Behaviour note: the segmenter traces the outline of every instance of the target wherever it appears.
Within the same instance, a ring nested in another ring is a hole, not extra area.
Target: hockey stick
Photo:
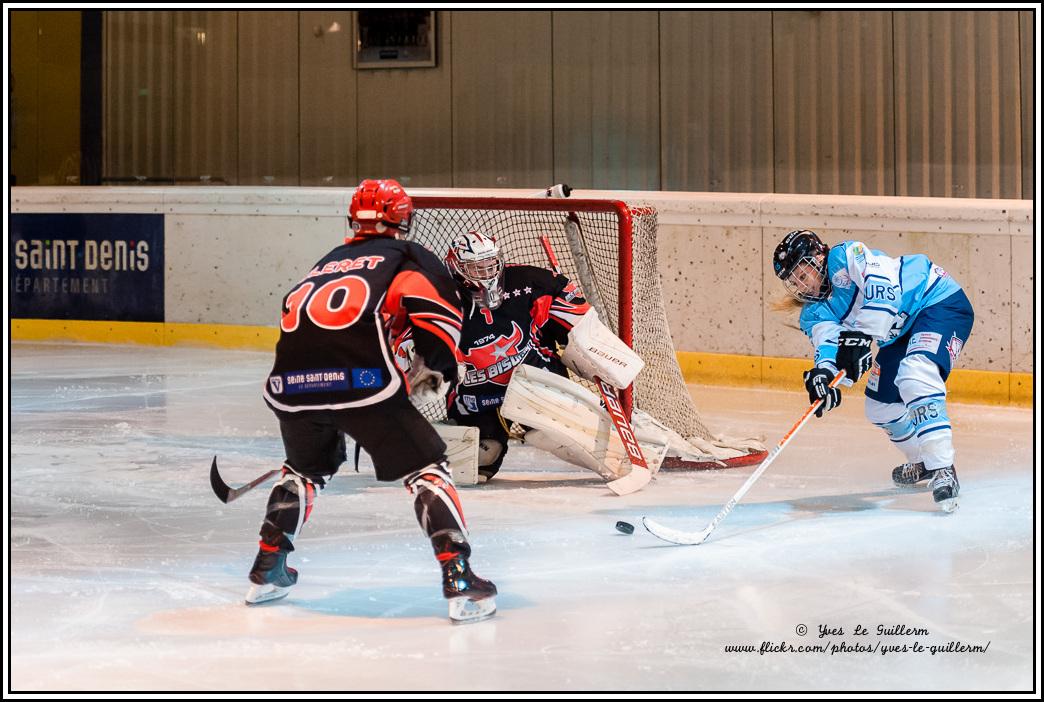
[[[764,461],[735,494],[722,508],[707,527],[701,532],[685,532],[662,525],[647,517],[642,517],[642,523],[649,532],[658,538],[677,545],[698,545],[703,543],[711,533],[729,514],[740,500],[778,456],[790,441],[807,422],[824,400],[820,399],[812,403],[793,427],[783,436]],[[833,389],[845,378],[845,372],[841,370],[828,386]]]
[[[596,376],[594,380],[598,388],[609,415],[626,450],[632,469],[627,475],[607,483],[607,487],[617,495],[631,494],[641,489],[651,481],[652,474],[636,439],[620,398],[619,390]],[[553,271],[560,274],[561,270],[547,234],[541,236],[541,243],[549,260]]]
[[[237,488],[232,488],[223,481],[218,471],[215,455],[210,470],[210,480],[211,486],[216,496],[224,503],[228,503],[236,499],[259,485],[281,471],[282,469],[276,469],[270,470],[244,486]]]

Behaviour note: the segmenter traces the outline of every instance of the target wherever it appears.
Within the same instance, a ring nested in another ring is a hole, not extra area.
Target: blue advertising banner
[[[164,216],[160,214],[85,214],[10,214],[9,251],[9,312],[10,318],[164,322]]]

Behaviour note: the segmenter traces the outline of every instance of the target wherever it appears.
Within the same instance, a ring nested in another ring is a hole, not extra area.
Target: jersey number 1
[[[346,276],[328,282],[317,288],[314,282],[306,281],[292,291],[286,298],[280,326],[283,332],[293,332],[298,328],[302,310],[315,325],[325,329],[333,330],[344,329],[356,323],[361,317],[369,301],[370,291],[367,282],[358,276]]]

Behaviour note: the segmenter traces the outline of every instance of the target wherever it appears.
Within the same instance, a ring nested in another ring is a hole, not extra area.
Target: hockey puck
[[[634,531],[634,526],[626,521],[617,521],[615,527],[620,533],[631,535]]]

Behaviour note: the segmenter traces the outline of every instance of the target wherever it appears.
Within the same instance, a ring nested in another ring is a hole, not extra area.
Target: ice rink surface
[[[526,447],[515,448],[495,483],[460,491],[475,550],[473,567],[500,587],[498,616],[485,622],[453,626],[446,619],[437,568],[402,485],[377,483],[365,461],[357,474],[348,463],[321,496],[289,562],[302,573],[288,600],[250,609],[242,604],[268,491],[263,487],[225,506],[209,490],[208,467],[215,453],[228,481],[240,485],[281,462],[277,423],[259,397],[271,354],[205,349],[13,343],[10,352],[10,682],[12,690],[271,691],[890,691],[1031,690],[1033,683],[1034,430],[1031,410],[952,404],[962,505],[952,516],[938,512],[926,490],[899,491],[889,478],[901,455],[862,416],[862,398],[852,394],[824,419],[812,420],[704,545],[684,548],[659,542],[638,525],[642,514],[686,530],[701,530],[754,469],[662,474],[639,494],[615,498],[595,475]],[[759,435],[773,445],[806,407],[805,393],[694,387],[698,407],[714,429],[734,435]],[[613,530],[619,518],[637,525],[632,537]]]

